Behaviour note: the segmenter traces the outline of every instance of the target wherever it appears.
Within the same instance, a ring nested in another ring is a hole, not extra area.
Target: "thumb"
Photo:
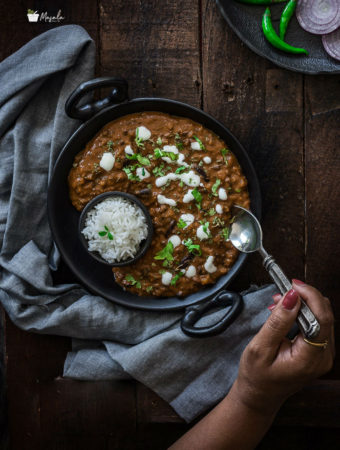
[[[269,358],[275,358],[279,347],[295,321],[299,311],[300,306],[299,295],[295,290],[291,289],[285,295],[279,302],[272,313],[264,324],[263,326],[255,337],[256,341],[256,344],[260,346]]]

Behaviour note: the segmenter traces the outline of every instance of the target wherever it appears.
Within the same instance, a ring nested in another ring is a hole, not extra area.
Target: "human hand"
[[[264,414],[274,414],[289,396],[302,388],[305,384],[329,371],[332,367],[335,355],[334,334],[334,318],[329,300],[314,288],[297,280],[293,280],[293,289],[283,297],[279,294],[274,297],[274,303],[270,308],[272,313],[258,333],[247,346],[241,358],[239,373],[233,388],[240,400],[249,407]],[[300,301],[299,296],[305,301],[313,312],[320,324],[320,331],[318,337],[312,341],[319,342],[328,341],[328,345],[325,349],[321,347],[315,347],[305,342],[300,332],[292,342],[285,337],[296,320],[300,307]]]

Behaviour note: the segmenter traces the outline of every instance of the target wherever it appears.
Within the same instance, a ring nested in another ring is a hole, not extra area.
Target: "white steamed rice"
[[[110,263],[120,262],[135,256],[140,246],[140,243],[147,237],[148,231],[146,220],[143,212],[139,207],[128,200],[118,197],[112,197],[104,200],[96,204],[88,213],[85,222],[85,226],[82,232],[88,242],[88,250],[92,252],[95,251],[99,253],[101,257]],[[105,230],[105,225],[113,236],[113,241],[106,236],[100,236],[99,233]]]

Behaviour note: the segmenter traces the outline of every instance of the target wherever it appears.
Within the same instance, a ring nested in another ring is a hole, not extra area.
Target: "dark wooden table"
[[[289,276],[310,281],[333,301],[336,318],[340,316],[339,291],[339,247],[337,241],[340,221],[339,194],[339,174],[340,76],[306,76],[281,69],[251,52],[226,25],[213,0],[126,0],[40,1],[12,0],[3,7],[0,17],[0,59],[5,58],[35,36],[55,26],[71,23],[81,24],[97,43],[97,75],[121,75],[129,81],[130,97],[149,96],[166,97],[183,101],[203,109],[224,123],[236,135],[247,150],[259,175],[263,196],[263,225],[267,250],[275,254]],[[64,357],[70,349],[70,338],[39,335],[18,330],[3,313],[8,415],[7,434],[10,443],[2,447],[15,450],[164,449],[188,428],[160,398],[136,382],[78,382],[62,379]],[[340,405],[340,363],[338,358],[332,372],[294,396],[284,406],[259,449],[339,449]],[[233,286],[236,290],[246,288],[250,282],[267,283],[268,279],[257,256],[252,256]],[[55,16],[60,8],[65,19],[61,24],[28,23],[26,16],[27,7]],[[340,343],[340,335],[337,329],[337,342]]]

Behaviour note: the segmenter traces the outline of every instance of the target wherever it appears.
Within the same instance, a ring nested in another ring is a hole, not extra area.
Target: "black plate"
[[[340,73],[340,62],[338,62],[327,54],[322,44],[321,36],[310,34],[302,29],[294,15],[289,25],[286,37],[286,41],[293,46],[305,48],[309,52],[309,56],[298,56],[285,53],[271,46],[264,37],[262,30],[262,17],[266,7],[265,5],[258,6],[241,4],[233,0],[216,0],[219,7],[225,19],[233,30],[246,45],[256,53],[268,59],[279,66],[298,72],[309,74],[332,74]],[[270,6],[273,24],[277,31],[281,13],[284,7],[285,3]]]
[[[50,182],[48,194],[48,210],[49,220],[53,236],[64,260],[79,279],[89,290],[111,301],[133,308],[151,310],[172,310],[184,308],[215,295],[233,279],[245,261],[246,255],[241,253],[229,273],[219,278],[215,284],[188,296],[183,299],[177,297],[163,298],[157,298],[139,297],[123,289],[114,282],[112,271],[110,267],[94,260],[84,248],[77,236],[79,213],[72,205],[69,198],[67,178],[75,156],[79,153],[92,138],[106,123],[128,114],[144,111],[160,111],[174,115],[187,117],[199,123],[212,130],[225,141],[238,160],[248,181],[252,210],[259,218],[261,205],[261,199],[259,186],[256,174],[247,153],[231,133],[219,122],[200,110],[185,104],[171,100],[151,98],[147,99],[137,99],[107,108],[98,113],[78,128],[65,145],[55,165]]]

